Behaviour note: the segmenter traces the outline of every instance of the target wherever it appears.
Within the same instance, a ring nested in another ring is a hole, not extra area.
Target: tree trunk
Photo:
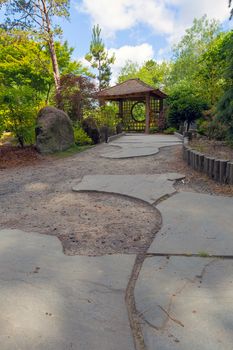
[[[49,48],[50,55],[52,63],[53,72],[55,85],[57,106],[59,108],[61,104],[61,100],[60,95],[61,94],[60,89],[61,88],[60,81],[60,75],[58,63],[55,46],[53,34],[51,30],[51,25],[49,16],[46,4],[46,0],[41,0],[42,2],[43,9],[40,10],[44,13],[42,13],[44,30],[48,33],[48,38],[47,40]]]
[[[60,74],[59,69],[56,52],[54,42],[52,35],[51,35],[49,39],[48,45],[49,43],[49,49],[52,62],[53,71],[55,84],[56,93],[59,94],[60,92]]]

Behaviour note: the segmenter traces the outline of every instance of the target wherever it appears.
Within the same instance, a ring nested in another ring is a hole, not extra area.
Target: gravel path
[[[168,172],[178,172],[186,174],[186,179],[176,184],[177,190],[200,192],[215,194],[231,194],[231,189],[226,186],[219,186],[189,169],[182,160],[181,154],[182,146],[163,147],[158,154],[148,157],[125,159],[106,159],[99,156],[106,150],[106,145],[102,144],[96,147],[70,157],[61,159],[49,157],[31,166],[1,170],[0,197],[1,201],[0,212],[0,228],[15,228],[30,232],[33,231],[57,236],[61,240],[66,254],[98,255],[116,253],[137,253],[148,246],[161,225],[161,216],[157,210],[140,201],[109,194],[102,194],[72,193],[72,187],[80,181],[84,175],[105,174],[152,174]]]

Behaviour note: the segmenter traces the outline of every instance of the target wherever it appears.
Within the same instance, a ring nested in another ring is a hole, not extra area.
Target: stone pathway
[[[73,187],[74,193],[86,191],[114,193],[139,199],[159,210],[162,216],[163,224],[150,247],[136,255],[117,254],[94,257],[82,256],[66,256],[62,251],[62,246],[56,237],[7,229],[0,230],[0,326],[0,338],[1,350],[45,350],[63,350],[67,349],[84,350],[100,349],[105,350],[168,350],[172,349],[187,350],[231,350],[233,341],[233,245],[232,234],[233,199],[188,192],[176,193],[173,185],[176,179],[182,179],[184,175],[175,173],[146,175],[140,174],[130,175],[86,175]],[[152,136],[134,135],[124,137],[112,143],[120,149],[108,145],[102,156],[114,158],[126,158],[154,154],[160,147],[179,144],[179,140],[172,136]]]
[[[153,155],[158,153],[160,148],[168,146],[176,145],[181,144],[181,141],[177,138],[171,135],[156,135],[156,142],[155,139],[155,135],[147,135],[146,137],[142,134],[129,134],[119,139],[108,144],[106,151],[102,155],[102,157],[114,159],[122,159],[126,158],[146,156]]]
[[[0,345],[1,350],[13,350],[17,349],[28,350],[58,350],[73,349],[77,350],[104,349],[117,350],[134,349],[133,342],[124,300],[125,296],[125,291],[135,259],[135,255],[117,255],[97,257],[71,256],[64,255],[61,245],[58,239],[54,237],[32,233],[28,233],[16,230],[1,230],[0,261]],[[119,339],[116,342],[116,334]]]
[[[79,192],[91,192],[89,191],[98,192],[102,192],[118,194],[135,198],[140,199],[151,204],[152,204],[162,197],[168,195],[175,193],[175,188],[174,190],[173,184],[176,180],[183,179],[185,176],[181,174],[173,173],[164,173],[166,174],[146,175],[93,175],[85,176],[79,184],[73,187],[73,190]]]

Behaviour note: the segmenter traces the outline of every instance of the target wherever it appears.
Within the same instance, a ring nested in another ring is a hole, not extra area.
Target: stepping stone
[[[172,350],[170,349],[185,350],[189,349],[196,350],[232,350],[233,338],[233,261],[221,259],[192,257],[171,257],[168,259],[165,257],[152,257],[145,260],[137,282],[135,291],[136,305],[142,323],[144,338],[147,350]]]
[[[111,350],[134,350],[134,346],[125,303],[125,292],[135,259],[135,255],[116,255],[97,257],[75,256],[67,256],[63,254],[59,240],[55,237],[32,233],[28,233],[17,230],[0,230],[0,312],[1,316],[0,327],[0,338],[1,350],[16,350],[20,349],[27,350],[56,350],[73,349],[88,350],[92,349]]]
[[[112,142],[108,144],[107,149],[101,156],[105,158],[118,159],[153,155],[158,153],[160,148],[162,147],[178,145],[183,143],[176,137],[172,135],[145,135],[141,134],[141,135],[135,134],[137,135],[129,135],[123,136],[116,141]]]
[[[168,173],[164,174],[144,175],[90,175],[84,176],[81,182],[77,185],[73,187],[73,190],[79,192],[87,191],[102,192],[113,193],[127,196],[143,200],[151,204],[153,203],[163,196],[171,194],[175,192],[173,185],[174,181],[185,177],[184,175],[176,173]]]
[[[163,225],[161,229],[157,234],[149,250],[150,253],[179,254],[197,254],[204,255],[208,254],[213,255],[228,255],[233,256],[233,226],[232,222],[233,214],[233,198],[229,197],[214,196],[205,194],[185,192],[181,192],[161,203],[157,207],[163,218]]]

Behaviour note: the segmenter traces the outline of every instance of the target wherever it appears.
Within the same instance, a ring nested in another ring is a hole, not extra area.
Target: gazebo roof
[[[105,100],[117,100],[126,98],[143,97],[148,93],[149,93],[158,99],[163,99],[167,97],[167,95],[158,89],[156,89],[140,80],[141,79],[135,78],[137,79],[130,79],[114,86],[102,90],[96,94],[96,97]]]

